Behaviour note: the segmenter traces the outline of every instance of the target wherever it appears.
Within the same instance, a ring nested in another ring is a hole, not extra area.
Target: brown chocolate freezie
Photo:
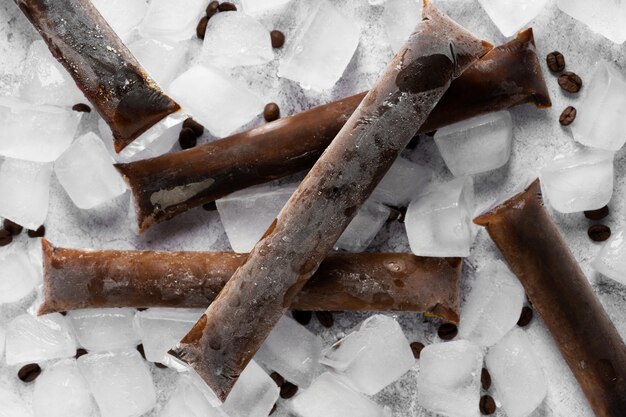
[[[109,126],[113,134],[115,149],[118,153],[136,138],[167,115],[179,110],[178,104],[164,94],[148,75],[89,0],[14,0],[24,14],[40,34],[55,58],[63,65],[90,102]]]
[[[226,252],[101,251],[57,248],[43,238],[42,242],[44,275],[43,300],[37,314],[45,314],[87,308],[133,307],[137,308],[162,307],[207,308],[236,270],[245,260],[248,255]],[[457,323],[460,309],[459,286],[461,271],[461,258],[431,258],[399,253],[337,253],[328,255],[315,274],[293,301],[290,308],[309,311],[408,311],[421,312]]]
[[[210,306],[186,336],[169,352],[173,357],[193,368],[221,401],[226,399],[239,376],[277,322],[316,270],[372,191],[425,120],[454,79],[479,58],[491,49],[491,45],[478,39],[441,13],[429,1],[424,1],[423,18],[405,45],[392,60],[374,87],[370,90],[283,208],[273,223]]]
[[[539,180],[535,180],[527,189],[477,217],[474,222],[485,227],[512,270],[520,280],[534,308],[543,319],[596,415],[600,417],[624,417],[626,412],[626,346],[601,304],[580,267],[570,251],[542,202]]]
[[[152,225],[169,219],[192,208],[208,203],[235,191],[308,169],[312,166],[361,102],[366,93],[356,95],[266,124],[256,128],[182,152],[177,152],[146,160],[117,165],[132,190],[139,231],[144,231]],[[551,103],[536,51],[532,30],[527,28],[514,39],[490,51],[454,81],[420,128],[419,132],[429,132],[449,124],[472,117],[526,103],[533,103],[540,107],[549,107]],[[164,192],[176,195],[176,200],[169,199],[167,207],[158,201]]]

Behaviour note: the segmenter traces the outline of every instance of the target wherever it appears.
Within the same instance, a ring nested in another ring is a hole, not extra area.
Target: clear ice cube
[[[293,413],[300,417],[385,417],[388,415],[383,408],[365,396],[355,391],[346,385],[336,376],[326,372],[319,376],[311,385],[308,389],[300,391],[290,402],[289,407]]]
[[[383,17],[383,24],[387,38],[394,53],[397,53],[407,41],[409,37],[414,31],[418,23],[421,19],[421,1],[413,0],[387,0],[384,2]]]
[[[98,352],[118,349],[135,347],[139,343],[140,339],[134,327],[134,320],[135,310],[131,308],[104,308],[100,309],[85,309],[70,311],[67,316],[69,318],[80,346],[90,351]]]
[[[94,411],[94,403],[86,382],[78,370],[75,359],[66,359],[46,367],[43,372],[35,381],[33,404],[35,417],[66,417],[70,416],[83,417],[91,416]]]
[[[295,185],[284,186],[268,185],[253,187],[229,195],[216,201],[217,209],[231,246],[235,252],[245,253],[250,251],[267,230],[295,190]]]
[[[364,250],[369,246],[388,219],[390,214],[390,209],[384,205],[371,201],[367,201],[359,210],[356,215],[335,244],[335,249],[342,249],[352,252],[359,252]]]
[[[156,394],[151,375],[139,352],[134,350],[109,352],[105,353],[89,353],[78,358],[78,368],[88,384],[98,406],[102,417],[138,417],[151,410],[156,404]]]
[[[558,7],[564,12],[588,26],[594,32],[598,33],[616,43],[621,44],[626,40],[626,8],[626,1],[622,0],[614,0],[595,2],[584,0],[557,0]]]
[[[613,191],[613,165],[614,153],[609,151],[588,148],[586,149],[579,149],[567,155],[558,155],[554,160],[541,170],[540,174],[542,190],[551,206],[556,210],[563,213],[571,213],[602,208],[610,201]]]
[[[524,289],[518,280],[501,260],[491,262],[480,269],[464,304],[462,308],[459,330],[459,336],[482,346],[490,346],[496,343],[516,325],[522,309],[525,296]]]
[[[422,350],[420,356],[420,370],[417,382],[417,393],[418,403],[423,407],[433,412],[452,417],[478,417],[478,408],[480,393],[480,381],[483,362],[483,355],[481,350],[477,345],[465,340],[454,341],[429,345]]]
[[[13,158],[39,162],[52,162],[69,147],[75,135],[82,113],[54,106],[34,105],[14,98],[0,97],[0,155]]]
[[[146,0],[92,0],[93,4],[118,36],[124,41],[128,41],[135,30],[139,25],[144,17],[148,8]]]
[[[342,15],[333,4],[326,0],[320,0],[313,2],[305,20],[301,22],[296,31],[286,45],[286,49],[279,66],[279,76],[298,82],[305,89],[323,90],[331,88],[339,80],[349,63],[359,43],[360,29],[354,21]]]
[[[241,374],[223,405],[223,411],[230,417],[267,417],[279,396],[279,389],[276,384],[262,368],[252,359]]]
[[[272,330],[255,356],[255,360],[265,366],[268,370],[277,372],[288,381],[293,383],[300,387],[305,387],[309,385],[314,377],[319,365],[319,360],[322,349],[322,341],[320,337],[314,334],[288,316],[283,316]]]
[[[208,2],[205,0],[152,0],[149,5],[145,16],[140,26],[140,32],[147,38],[151,38],[178,41],[186,40],[195,35],[197,25],[204,13]]]
[[[183,71],[189,46],[189,42],[174,42],[151,39],[140,39],[128,45],[129,49],[153,80],[163,88],[167,88],[172,80]]]
[[[547,384],[543,373],[532,350],[530,342],[523,330],[518,328],[511,331],[499,342],[489,349],[485,359],[487,368],[491,376],[495,390],[504,410],[509,417],[525,417],[529,415],[541,404],[547,393]]]
[[[600,252],[596,256],[595,260],[593,261],[592,266],[596,271],[626,286],[626,236],[623,228],[613,233],[608,241],[604,245]]]
[[[203,309],[152,308],[142,311],[137,312],[135,318],[137,326],[144,348],[145,355],[147,360],[153,362],[163,362],[164,358],[168,351],[178,343],[191,329],[198,320],[204,311]]]
[[[371,196],[371,200],[395,207],[406,207],[409,202],[429,183],[432,177],[432,171],[426,167],[408,160],[400,157],[394,163],[374,190]]]
[[[55,313],[37,317],[25,313],[15,318],[8,324],[6,338],[6,361],[8,365],[13,365],[75,356],[77,345],[70,326],[65,317],[58,313]]]
[[[208,402],[200,390],[195,385],[191,379],[186,373],[181,373],[177,382],[176,387],[162,411],[158,415],[158,417],[228,417],[220,408],[214,407]]]
[[[465,257],[469,255],[469,251],[474,237],[474,229],[471,222],[471,218],[474,208],[474,200],[473,181],[471,177],[456,179],[446,183],[434,184],[426,189],[409,204],[405,219],[405,224],[411,251],[418,256],[426,256],[449,257],[458,256]]]
[[[598,64],[589,83],[584,87],[582,102],[578,107],[577,117],[570,126],[575,140],[586,146],[614,151],[620,150],[626,141],[626,77],[616,69],[613,65],[603,61]]]
[[[0,305],[6,303],[13,303],[21,300],[25,297],[30,294],[39,280],[38,272],[28,255],[24,250],[11,247],[0,248]]]
[[[286,5],[292,1],[290,0],[241,0],[244,12],[248,14],[259,14],[267,12],[275,12]]]
[[[237,129],[249,122],[262,112],[264,104],[260,97],[246,86],[236,81],[227,74],[216,68],[197,65],[191,68],[179,76],[170,84],[169,93],[178,103],[200,123],[206,127],[212,134],[218,137],[223,137],[232,133]]]
[[[14,389],[10,389],[1,385],[0,386],[0,417],[33,417],[32,408],[21,398],[17,396]]]
[[[507,111],[500,111],[476,117],[441,128],[435,134],[434,139],[439,151],[447,166],[454,176],[458,177],[477,174],[497,169],[507,163],[510,158],[513,133],[511,114]]]
[[[504,36],[508,37],[512,36],[536,17],[544,8],[548,0],[479,0],[479,2],[488,15]]]
[[[321,363],[331,368],[345,379],[348,384],[358,391],[368,395],[374,395],[384,388],[397,380],[409,370],[416,363],[408,341],[397,321],[391,317],[383,315],[375,315],[362,322],[356,329],[324,351]]]
[[[230,68],[238,66],[245,66],[265,64],[274,58],[271,42],[270,33],[263,25],[253,18],[241,12],[234,11],[230,12],[222,12],[215,15],[209,20],[206,30],[202,48],[201,61],[209,66],[214,65],[221,68]]]

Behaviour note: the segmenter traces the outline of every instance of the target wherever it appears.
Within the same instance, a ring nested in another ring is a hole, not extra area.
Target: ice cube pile
[[[547,4],[548,0],[478,0],[485,11],[504,36],[508,37],[512,36],[535,18]]]
[[[592,31],[604,36],[617,44],[622,44],[626,39],[626,27],[623,22],[626,22],[626,3],[622,0],[609,1],[598,3],[589,2],[584,0],[557,0],[558,7],[564,12],[583,23]]]

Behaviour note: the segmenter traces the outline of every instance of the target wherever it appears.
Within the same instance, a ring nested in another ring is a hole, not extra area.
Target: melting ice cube
[[[186,373],[181,373],[175,389],[164,408],[158,415],[158,417],[229,417],[220,408],[214,407],[208,402],[200,390],[195,385],[191,379]]]
[[[433,173],[428,168],[408,160],[400,157],[394,163],[374,190],[370,199],[395,207],[405,207],[431,179]]]
[[[26,252],[9,247],[0,249],[0,304],[17,302],[31,293],[39,279],[37,270],[32,263]]]
[[[223,409],[229,417],[267,417],[279,396],[279,389],[276,384],[262,368],[252,359],[241,374],[228,397],[224,403]]]
[[[189,42],[172,42],[153,39],[140,39],[128,45],[129,49],[149,75],[154,80],[163,88],[167,87],[173,79],[183,71],[186,57],[189,46]]]
[[[359,252],[364,250],[369,246],[388,219],[390,214],[390,209],[384,205],[368,200],[359,210],[354,218],[339,238],[335,245],[335,249],[342,249],[353,252]]]
[[[545,6],[548,0],[479,0],[479,2],[488,15],[504,36],[509,37],[513,35],[525,26],[539,14]]]
[[[263,13],[269,11],[278,11],[282,7],[289,3],[292,0],[242,0],[243,9],[246,13],[251,14],[256,14]]]
[[[124,41],[127,41],[143,19],[146,13],[148,6],[145,0],[92,0],[93,4],[118,36]]]
[[[207,6],[207,0],[152,0],[139,29],[146,38],[152,38],[176,41],[186,40],[194,36],[199,21],[204,13]]]
[[[139,343],[140,339],[134,328],[134,320],[135,310],[130,308],[107,308],[103,309],[85,309],[72,311],[67,313],[78,340],[80,346],[90,351],[105,351],[124,348],[130,348],[134,347]]]
[[[592,264],[592,267],[598,272],[616,281],[626,285],[626,238],[624,229],[620,229],[616,232],[614,232],[598,254]]]
[[[593,2],[585,0],[557,0],[558,7],[564,12],[588,26],[593,31],[602,35],[616,43],[621,44],[626,40],[626,8],[626,1],[620,0],[614,0],[598,2]]]
[[[383,17],[383,23],[386,35],[389,42],[394,53],[397,53],[407,41],[410,35],[412,34],[421,18],[421,1],[413,0],[388,0],[384,2]]]

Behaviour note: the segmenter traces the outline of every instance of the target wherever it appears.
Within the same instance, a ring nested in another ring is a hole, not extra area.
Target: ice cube
[[[429,345],[422,350],[420,356],[420,370],[417,382],[417,393],[418,403],[423,407],[433,412],[448,416],[461,417],[478,417],[478,408],[480,393],[480,382],[483,359],[481,349],[476,345],[466,340],[459,340]]]
[[[35,383],[33,402],[35,417],[62,417],[75,416],[86,417],[91,416],[95,408],[86,382],[78,370],[75,359],[65,359],[45,368],[44,372],[37,379]]]
[[[311,382],[319,365],[319,360],[322,349],[322,340],[290,317],[283,316],[278,322],[262,345],[255,356],[255,360],[264,365],[267,369],[277,372],[287,380],[301,387],[307,387]]]
[[[384,2],[383,17],[383,24],[387,38],[394,53],[397,53],[407,41],[409,37],[414,31],[418,23],[421,19],[421,1],[413,0],[388,0]]]
[[[37,270],[32,263],[26,252],[22,250],[15,250],[13,247],[0,249],[0,304],[17,302],[30,294],[39,280]]]
[[[142,21],[146,13],[148,6],[145,0],[92,0],[93,4],[111,27],[118,36],[124,41],[128,41],[134,31]]]
[[[15,389],[6,388],[0,385],[0,417],[33,417],[33,414],[29,405],[22,399],[15,394]]]
[[[385,417],[387,414],[384,409],[368,398],[345,385],[338,377],[328,372],[321,375],[313,382],[309,388],[298,393],[291,401],[289,405],[290,409],[299,417]]]
[[[270,11],[274,12],[278,10],[290,2],[292,0],[242,0],[243,11],[248,14],[259,14]]]
[[[407,205],[432,178],[432,171],[421,165],[400,157],[394,163],[372,193],[371,200],[377,201],[395,207],[406,207]]]
[[[469,255],[469,251],[474,237],[474,230],[470,220],[474,209],[473,179],[469,177],[456,179],[447,183],[431,185],[413,200],[409,204],[405,219],[405,224],[409,242],[412,252],[419,256],[434,256],[443,257],[458,256],[465,257]]]
[[[73,139],[81,117],[82,113],[58,107],[51,106],[35,105],[19,100],[0,96],[0,155],[12,158],[41,162],[52,162],[68,148]]]
[[[79,345],[89,351],[107,351],[117,349],[134,347],[139,343],[140,339],[134,327],[134,320],[135,310],[130,308],[104,308],[100,309],[85,309],[72,311],[67,313],[78,340]]]
[[[279,397],[279,389],[276,384],[262,368],[253,360],[251,360],[239,377],[223,406],[223,411],[230,417],[267,417]]]
[[[191,68],[177,78],[170,84],[169,93],[189,113],[215,136],[222,137],[229,135],[237,129],[249,122],[262,112],[264,104],[260,97],[250,90],[244,85],[234,80],[230,76],[218,69],[198,65]]]
[[[6,158],[0,167],[0,204],[0,216],[7,218],[24,227],[35,230],[44,223],[48,213],[49,195],[49,188],[52,169],[52,164],[32,162],[15,159]]]
[[[65,317],[58,313],[54,313],[38,317],[27,314],[20,315],[12,320],[7,327],[6,342],[6,361],[9,366],[23,363],[44,361],[59,358],[64,358],[74,356],[76,352],[76,342],[70,326]]]
[[[616,281],[626,285],[626,240],[623,228],[613,233],[610,238],[605,244],[592,263],[592,267],[598,272]]]
[[[511,114],[507,111],[500,111],[476,117],[447,126],[437,130],[434,140],[449,170],[457,177],[482,173],[496,169],[504,165],[508,162],[511,152],[511,146],[513,134]]]
[[[201,60],[209,66],[213,65],[223,68],[264,64],[272,60],[274,56],[271,44],[270,33],[263,25],[253,18],[241,12],[222,12],[215,15],[208,22],[203,43]]]
[[[151,308],[144,311],[140,311],[136,313],[136,321],[138,329],[144,348],[145,355],[147,360],[153,362],[163,362],[165,354],[182,339],[198,320],[204,311],[204,309]]]
[[[331,88],[339,80],[356,50],[359,43],[360,29],[354,21],[344,16],[328,0],[319,0],[312,3],[312,9],[307,13],[307,17],[298,27],[286,46],[286,50],[280,62],[279,69],[279,76],[298,82],[305,89],[323,90]]]
[[[491,376],[498,398],[501,402],[504,410],[509,417],[526,417],[540,405],[547,393],[547,386],[544,375],[532,350],[529,340],[523,330],[515,329],[510,332],[499,342],[489,349],[485,359],[487,368]]]
[[[339,238],[335,245],[335,249],[342,249],[353,252],[359,252],[364,250],[369,246],[388,219],[390,214],[390,209],[384,205],[371,201],[367,201],[359,210],[354,218]]]
[[[129,49],[153,80],[157,82],[162,88],[166,88],[174,78],[182,72],[185,62],[187,53],[189,46],[189,42],[172,42],[153,39],[140,39],[128,45]]]
[[[158,415],[158,417],[227,417],[221,409],[212,406],[198,389],[187,374],[181,373],[177,382],[176,387],[162,411]]]
[[[597,66],[591,79],[583,91],[583,98],[578,110],[576,120],[570,125],[575,140],[584,145],[614,151],[619,150],[626,141],[626,78],[613,65],[606,62],[601,62]]]
[[[374,315],[366,320],[355,330],[323,352],[323,356],[320,362],[329,367],[339,374],[353,387],[358,391],[368,395],[374,395],[387,386],[397,380],[411,368],[415,362],[409,343],[398,323],[394,318],[382,315]]]
[[[207,6],[207,0],[152,0],[149,6],[145,16],[140,26],[141,33],[147,38],[152,38],[178,41],[190,39],[194,35],[199,21],[204,13]]]
[[[90,209],[109,201],[125,193],[126,186],[121,176],[113,166],[114,160],[110,155],[101,139],[92,132],[88,132],[76,140],[54,163],[54,171],[57,178],[76,206],[82,209]]]
[[[78,88],[68,72],[62,66],[52,55],[43,40],[36,40],[30,45],[19,83],[19,96],[23,99],[34,104],[43,104],[63,106],[72,106],[80,102],[87,102],[86,98]]]
[[[615,43],[622,44],[626,39],[626,25],[623,24],[626,20],[626,2],[622,0],[616,0],[597,2],[592,2],[585,0],[557,0],[558,7],[564,12],[588,26],[594,32],[601,34]]]
[[[490,346],[496,343],[510,330],[516,325],[522,309],[525,296],[524,289],[518,280],[501,260],[491,262],[479,270],[475,281],[462,309],[461,319],[459,327],[459,335],[463,338],[483,346]]]
[[[548,0],[479,0],[479,2],[488,15],[504,36],[508,37],[512,36],[536,17],[544,8]]]
[[[554,160],[541,170],[540,174],[542,190],[550,204],[556,210],[563,213],[571,213],[597,209],[603,207],[610,201],[613,191],[613,165],[614,153],[609,151],[594,149],[579,149],[568,155],[558,155]]]
[[[246,189],[229,195],[216,201],[217,208],[223,225],[232,248],[235,252],[242,253],[249,252],[263,235],[269,227],[293,193],[297,186],[293,185],[278,187],[274,185],[264,185]]]
[[[102,417],[139,417],[153,408],[156,404],[156,394],[151,375],[139,352],[134,350],[109,352],[105,353],[89,353],[78,358],[78,367],[88,384],[98,406]]]

